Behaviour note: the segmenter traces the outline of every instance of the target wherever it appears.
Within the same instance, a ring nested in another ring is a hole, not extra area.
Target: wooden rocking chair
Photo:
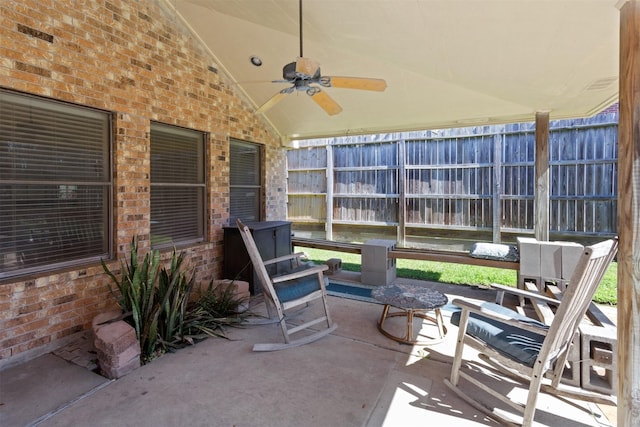
[[[525,293],[526,297],[541,300],[557,307],[550,326],[497,304],[483,302],[480,306],[456,299],[452,302],[463,310],[452,314],[452,323],[460,325],[450,380],[444,381],[453,391],[470,404],[507,425],[531,426],[534,418],[539,391],[562,397],[566,397],[598,403],[616,404],[614,396],[593,392],[560,383],[573,337],[608,266],[617,253],[618,239],[613,239],[585,248],[561,301],[543,296],[537,293]],[[481,360],[528,388],[526,404],[515,402],[471,374],[461,369],[463,350],[466,344],[479,351]],[[475,391],[469,391],[460,387],[461,378],[480,390],[502,401],[522,414],[522,419],[509,412],[497,410],[471,397],[480,395]]]
[[[313,342],[327,335],[336,329],[337,325],[332,323],[327,302],[324,271],[328,269],[328,265],[300,265],[299,260],[304,254],[297,253],[263,261],[249,228],[238,219],[236,222],[257,276],[262,287],[269,315],[273,323],[280,323],[284,337],[284,343],[276,343],[254,344],[253,351],[268,351],[281,350]],[[322,300],[323,315],[298,325],[292,326],[287,325],[287,310],[296,307],[301,306],[318,299]],[[278,263],[285,263],[291,267],[286,274],[274,276],[269,275],[266,267]],[[326,322],[326,327],[318,331],[314,331],[310,327]],[[313,331],[308,334],[292,340],[291,334]]]

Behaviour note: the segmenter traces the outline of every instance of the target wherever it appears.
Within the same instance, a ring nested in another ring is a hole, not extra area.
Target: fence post
[[[619,238],[617,299],[618,303],[618,354],[617,358],[618,376],[618,401],[617,420],[619,426],[636,426],[640,425],[640,353],[640,316],[638,312],[638,301],[640,301],[640,277],[638,267],[640,263],[640,222],[638,214],[640,203],[640,95],[637,90],[640,85],[640,2],[628,1],[622,5],[620,20],[620,94],[620,108],[618,132],[618,230]]]
[[[406,236],[406,184],[405,165],[406,161],[405,150],[405,141],[402,137],[398,142],[398,192],[399,196],[398,201],[398,222],[397,239],[401,246],[405,246]]]
[[[535,176],[536,184],[534,196],[534,232],[536,240],[545,241],[549,241],[549,222],[550,204],[549,200],[550,182],[549,155],[549,112],[537,112],[535,118]]]
[[[504,138],[504,133],[496,133],[493,138],[493,199],[492,204],[493,228],[493,243],[501,243],[502,206],[501,202],[502,186],[502,149]]]

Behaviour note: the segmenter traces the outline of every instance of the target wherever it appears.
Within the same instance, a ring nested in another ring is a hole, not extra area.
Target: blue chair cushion
[[[279,300],[283,303],[301,298],[315,291],[321,289],[316,274],[313,275],[275,284],[274,287]],[[325,286],[328,286],[328,279],[324,278],[325,282]]]
[[[491,319],[476,313],[471,312],[466,333],[484,342],[490,347],[513,360],[521,363],[532,368],[538,355],[545,337],[539,334],[508,325],[499,321]],[[482,307],[496,313],[534,325],[544,329],[548,329],[547,325],[522,315],[506,307],[492,303],[482,303]],[[451,323],[459,327],[461,309],[457,308],[452,315]]]

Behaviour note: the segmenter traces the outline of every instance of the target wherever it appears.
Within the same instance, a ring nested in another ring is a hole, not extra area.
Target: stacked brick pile
[[[92,325],[94,336],[94,345],[97,351],[98,361],[98,365],[103,376],[114,380],[127,374],[140,367],[140,345],[137,339],[135,329],[123,320],[116,320],[120,314],[119,312],[109,312],[98,315],[94,318]]]

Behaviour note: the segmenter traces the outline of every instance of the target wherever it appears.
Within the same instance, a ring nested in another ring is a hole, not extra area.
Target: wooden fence
[[[534,158],[535,136],[533,122],[509,125],[300,141],[302,147],[288,151],[288,217],[298,235],[342,241],[364,241],[370,236],[395,238],[404,246],[433,246],[434,239],[464,242],[513,240],[514,236],[532,234],[534,217]],[[582,240],[615,235],[617,228],[617,113],[607,113],[584,119],[555,121],[550,123],[551,213],[551,237]]]

